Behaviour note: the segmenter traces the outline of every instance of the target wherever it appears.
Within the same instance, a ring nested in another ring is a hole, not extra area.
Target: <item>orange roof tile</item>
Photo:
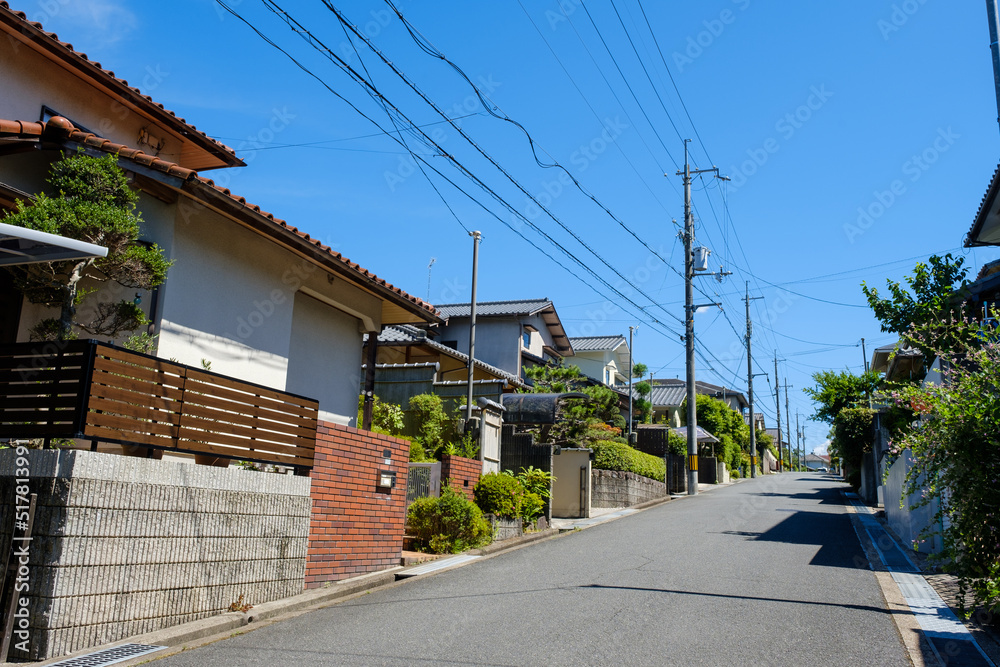
[[[25,13],[11,9],[6,0],[0,0],[0,28],[5,24],[14,28],[23,36],[44,44],[64,58],[71,59],[94,76],[124,87],[131,91],[144,102],[150,111],[161,117],[183,135],[201,145],[227,166],[245,166],[244,162],[236,155],[233,149],[207,135],[185,120],[144,94],[139,89],[129,85],[127,80],[116,77],[113,71],[103,69],[100,64],[87,58],[86,54],[74,50],[72,44],[59,40],[55,33],[45,31],[40,23],[28,20]]]
[[[94,134],[76,129],[69,120],[62,117],[55,117],[44,123],[0,119],[0,138],[21,138],[55,142],[70,142],[106,153],[113,154],[132,162],[180,179],[195,188],[207,188],[224,195],[232,204],[235,211],[247,211],[311,244],[341,263],[368,283],[376,285],[407,301],[435,318],[440,318],[435,307],[393,285],[323,244],[309,235],[225,188],[217,185],[210,179],[201,176],[195,171],[124,145],[109,141]]]

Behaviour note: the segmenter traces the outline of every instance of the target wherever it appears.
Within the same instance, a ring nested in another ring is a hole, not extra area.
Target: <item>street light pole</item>
[[[629,326],[629,400],[628,423],[628,444],[632,447],[633,419],[633,378],[634,374],[633,369],[633,334],[636,326]]]
[[[757,455],[756,440],[756,426],[753,407],[753,381],[751,344],[752,330],[752,322],[750,316],[750,301],[764,297],[749,297],[749,284],[747,280],[746,285],[746,294],[745,298],[746,306],[746,334],[748,385],[749,419],[750,434],[751,478],[756,478]]]
[[[470,319],[469,346],[468,380],[466,414],[466,430],[471,423],[473,408],[473,390],[475,347],[476,313],[477,299],[478,260],[479,244],[482,232],[473,231],[468,234],[474,239]]]

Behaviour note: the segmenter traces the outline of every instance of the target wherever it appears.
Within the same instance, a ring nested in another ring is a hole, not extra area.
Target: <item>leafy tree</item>
[[[919,414],[921,424],[894,440],[894,453],[898,455],[908,448],[913,455],[913,464],[906,477],[905,490],[919,499],[913,507],[921,507],[936,499],[939,509],[935,518],[921,535],[922,540],[939,533],[945,547],[940,557],[959,580],[959,603],[963,606],[967,590],[991,612],[1000,611],[1000,517],[1000,392],[997,379],[1000,375],[1000,347],[994,335],[980,341],[980,331],[974,323],[955,322],[947,325],[953,340],[972,340],[977,342],[950,350],[934,345],[942,333],[939,325],[927,326],[909,336],[913,344],[927,346],[945,362],[944,383],[904,386],[891,395],[896,404]]]
[[[894,281],[887,280],[888,299],[881,297],[876,289],[869,287],[862,281],[862,289],[876,317],[882,323],[881,331],[903,335],[915,325],[920,326],[960,316],[962,306],[961,299],[969,283],[965,280],[968,269],[963,267],[964,258],[954,258],[950,253],[942,257],[933,254],[926,264],[921,262],[916,265],[912,276],[904,277],[909,289]],[[932,345],[920,342],[918,347],[929,361],[932,357]]]
[[[590,425],[596,423],[610,423],[620,427],[625,425],[619,406],[619,395],[605,385],[587,386],[586,378],[577,366],[567,366],[560,363],[534,367],[525,369],[525,375],[533,381],[532,393],[556,393],[581,392],[588,395],[588,399],[570,399],[562,401],[556,425],[546,433],[541,434],[540,442],[573,442],[584,446],[590,439],[587,432]]]
[[[634,390],[638,396],[633,402],[633,410],[638,412],[638,419],[640,423],[651,423],[653,407],[651,402],[647,397],[651,394],[652,386],[648,381],[641,381],[633,385]]]
[[[855,488],[860,487],[862,461],[865,454],[871,452],[874,438],[875,411],[866,407],[846,407],[839,412],[833,424],[833,433],[830,446],[831,457],[835,455],[843,461],[845,477]]]
[[[444,409],[441,397],[430,392],[413,396],[409,400],[409,409],[416,423],[417,439],[427,454],[437,458],[445,445],[449,429],[451,425],[447,414]]]
[[[863,403],[867,404],[867,397],[871,396],[880,386],[882,379],[879,373],[873,371],[857,376],[846,370],[837,372],[831,371],[821,371],[813,374],[812,378],[817,385],[803,390],[818,406],[812,418],[833,425],[841,410]]]
[[[696,397],[696,415],[698,424],[721,441],[715,445],[716,456],[727,464],[730,471],[736,471],[742,466],[749,466],[749,454],[744,454],[744,450],[749,451],[749,427],[744,420],[742,415],[723,401],[699,393]],[[686,399],[682,407],[682,420],[686,425]]]
[[[134,210],[139,196],[130,189],[125,173],[117,166],[115,155],[95,158],[81,153],[63,158],[52,165],[48,182],[56,194],[51,196],[40,192],[31,204],[18,201],[17,210],[3,218],[5,223],[97,244],[108,248],[108,257],[30,264],[11,268],[16,287],[30,302],[59,309],[59,317],[43,319],[31,329],[31,338],[37,340],[77,338],[76,328],[94,335],[114,337],[123,332],[133,331],[148,322],[140,307],[130,300],[97,302],[94,319],[86,322],[77,321],[77,306],[99,289],[92,284],[113,282],[130,289],[150,289],[162,283],[171,264],[156,245],[148,246],[138,242],[142,217]]]
[[[632,364],[632,378],[641,378],[645,376],[648,372],[648,366],[643,363],[637,362]]]

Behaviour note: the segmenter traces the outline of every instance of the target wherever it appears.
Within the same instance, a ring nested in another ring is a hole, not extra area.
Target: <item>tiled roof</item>
[[[280,231],[289,232],[337,261],[352,274],[363,279],[369,284],[384,289],[409,302],[437,320],[436,312],[433,306],[397,288],[303,232],[227,189],[216,185],[212,180],[199,176],[197,172],[126,146],[109,141],[94,134],[78,130],[66,118],[54,117],[45,123],[5,120],[0,119],[0,139],[9,138],[30,139],[53,142],[71,142],[99,151],[116,155],[128,161],[177,178],[182,181],[182,185],[194,190],[193,195],[201,199],[209,191],[230,207],[233,213],[239,215],[250,215]]]
[[[988,186],[987,191],[982,198],[980,206],[964,242],[964,247],[971,247],[979,245],[989,245],[976,241],[989,214],[993,203],[1000,189],[1000,166],[998,166],[994,173]]]
[[[465,363],[467,368],[469,356],[452,348],[427,338],[424,331],[418,327],[410,325],[392,325],[384,328],[377,338],[380,345],[405,344],[421,344],[457,359]],[[483,362],[477,359],[475,365],[506,380],[510,383],[520,387],[528,386],[520,378],[499,368]]]
[[[666,406],[670,407],[679,406],[683,404],[686,397],[686,389],[684,384],[679,385],[656,385],[652,386],[649,396],[650,401],[654,407],[661,407]]]
[[[521,316],[532,315],[553,305],[549,299],[534,299],[530,300],[496,301],[492,302],[477,302],[477,317],[486,316]],[[470,303],[462,303],[437,305],[437,309],[443,317],[470,317],[471,313]]]
[[[243,162],[230,147],[212,138],[134,87],[129,85],[126,80],[116,77],[113,71],[103,69],[99,63],[89,60],[86,55],[75,50],[71,44],[61,41],[55,33],[45,31],[40,23],[29,21],[25,13],[13,10],[6,1],[0,0],[0,25],[6,24],[15,30],[21,39],[29,39],[44,46],[48,50],[64,60],[71,61],[76,68],[93,78],[99,79],[113,88],[118,88],[123,99],[143,106],[151,113],[158,116],[175,131],[199,145],[226,166],[244,166]]]
[[[574,337],[569,339],[575,352],[598,351],[611,351],[615,350],[620,346],[627,343],[625,337],[621,335],[613,335],[609,336]]]

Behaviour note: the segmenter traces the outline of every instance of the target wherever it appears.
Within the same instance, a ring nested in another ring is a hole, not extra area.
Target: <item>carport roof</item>
[[[0,267],[43,262],[74,260],[107,256],[108,251],[105,247],[40,231],[15,226],[0,222]]]

